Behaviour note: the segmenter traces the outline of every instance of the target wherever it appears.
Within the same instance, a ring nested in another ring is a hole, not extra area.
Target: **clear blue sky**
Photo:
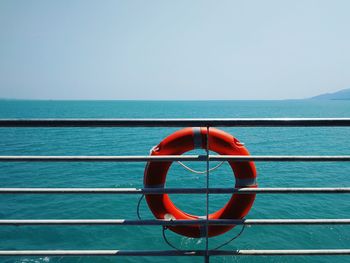
[[[165,1],[82,1],[66,0],[53,1],[1,0],[0,5],[0,97],[40,99],[277,99],[302,98],[350,87],[350,1],[294,0],[288,1],[272,0],[240,1]]]

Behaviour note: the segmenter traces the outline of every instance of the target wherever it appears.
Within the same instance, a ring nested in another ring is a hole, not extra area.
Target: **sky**
[[[332,92],[350,87],[350,0],[298,0],[214,1],[178,0],[174,1],[160,0],[87,1],[67,0],[54,1],[0,0],[0,98],[36,99],[161,100],[224,100],[293,99],[304,98],[327,92]]]

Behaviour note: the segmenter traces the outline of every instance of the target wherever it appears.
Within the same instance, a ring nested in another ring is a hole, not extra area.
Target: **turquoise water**
[[[149,118],[252,117],[350,117],[350,101],[209,101],[205,102],[139,101],[0,101],[0,118]],[[0,128],[0,155],[146,155],[150,148],[177,129],[171,128],[42,128]],[[168,249],[161,236],[161,226],[140,227],[136,226],[27,226],[16,227],[0,227],[0,250],[52,249]],[[0,163],[0,177],[1,187],[142,187],[144,163]],[[138,196],[130,195],[14,195],[0,195],[0,219],[85,219],[118,218],[135,219]],[[350,155],[349,128],[222,128],[244,142],[251,154],[258,155]],[[224,249],[303,249],[350,248],[350,226],[336,226],[257,226],[247,227],[241,236]],[[277,195],[259,194],[247,218],[350,218],[350,195]],[[275,163],[257,162],[259,187],[349,187],[350,166],[346,163]],[[43,257],[37,258],[20,257],[16,258],[0,258],[0,262],[163,262],[170,260],[177,262],[203,262],[203,258],[174,257],[170,258],[134,257],[111,258],[107,257],[73,258]],[[212,257],[210,262],[303,262],[307,261],[324,262],[346,262],[347,257],[298,257]],[[168,187],[205,187],[205,176],[191,174],[175,163],[171,168],[167,181]],[[182,209],[189,213],[205,214],[205,197],[201,195],[173,195],[173,200]],[[227,164],[211,174],[210,183],[211,187],[227,187],[235,183]],[[201,239],[190,239],[168,232],[171,242],[182,249],[204,249],[205,241]],[[215,211],[229,199],[229,195],[211,195],[210,200],[210,210]],[[237,233],[241,229],[237,227],[224,235],[210,239],[210,246],[215,247]],[[144,202],[141,209],[142,218],[153,218]],[[189,163],[195,169],[205,169],[205,164]]]

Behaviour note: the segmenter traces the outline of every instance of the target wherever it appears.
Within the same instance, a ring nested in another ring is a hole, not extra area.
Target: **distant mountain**
[[[350,100],[350,89],[345,89],[332,93],[327,93],[323,94],[313,97],[309,98],[311,99],[318,100]]]

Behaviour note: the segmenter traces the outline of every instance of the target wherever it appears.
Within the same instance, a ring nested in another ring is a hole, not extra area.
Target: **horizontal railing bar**
[[[221,256],[227,255],[246,256],[288,256],[288,255],[292,256],[305,255],[303,256],[330,255],[350,255],[350,249],[304,249],[302,250],[213,250],[209,251],[209,255],[214,256],[214,255]]]
[[[309,127],[350,126],[350,118],[206,118],[202,119],[0,119],[0,127],[192,127],[208,127],[206,126],[215,127],[213,126],[220,127]]]
[[[162,220],[158,219],[142,220],[114,219],[19,219],[6,219],[4,220],[0,220],[0,225],[13,225],[17,226],[24,225],[150,225],[148,226],[157,225],[164,225],[168,226],[173,225],[204,225],[208,222],[209,225],[343,225],[350,224],[350,219],[235,219],[223,219],[207,220],[203,219],[193,220]]]
[[[206,161],[206,155],[163,155],[161,156],[0,156],[0,162],[71,162],[134,162],[157,161]],[[293,162],[297,161],[308,162],[339,162],[350,161],[350,155],[338,156],[258,156],[220,155],[209,155],[209,161],[239,161],[243,162],[252,161],[266,161],[279,162],[284,161]]]
[[[254,194],[252,193],[260,194],[264,193],[269,194],[276,194],[293,193],[297,194],[318,193],[350,193],[350,187],[338,187],[336,188],[208,188],[210,189],[202,188],[0,188],[0,194],[202,194],[208,192],[211,194],[229,194],[233,193],[242,194]]]
[[[0,256],[204,256],[207,252],[204,250],[195,250],[191,251],[185,250],[4,250],[0,251]],[[229,255],[244,256],[276,256],[295,255],[293,256],[302,255],[307,255],[311,256],[316,255],[350,255],[350,249],[305,249],[301,250],[209,250],[208,252],[210,256],[225,256]]]
[[[276,161],[280,162],[284,161],[293,162],[297,161],[297,162],[301,161],[306,162],[319,162],[332,161],[330,162],[337,161],[335,162],[342,161],[350,161],[350,156],[345,155],[343,156],[245,156],[225,155],[213,155],[209,156],[209,161],[271,161],[276,162]]]
[[[161,156],[0,156],[0,162],[16,162],[20,161],[33,162],[136,162],[153,161],[151,160],[158,161],[202,161],[206,160],[206,156],[202,155],[171,155],[173,156],[166,155]]]
[[[203,256],[205,252],[202,250],[189,251],[171,250],[6,250],[0,250],[0,256]]]

